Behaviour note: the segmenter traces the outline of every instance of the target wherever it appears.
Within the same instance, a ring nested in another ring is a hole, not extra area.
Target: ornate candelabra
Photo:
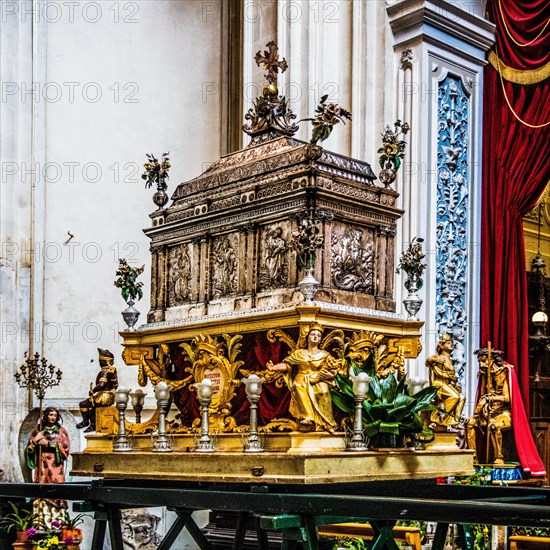
[[[170,394],[172,387],[164,382],[160,382],[155,387],[154,391],[159,411],[159,417],[158,434],[155,442],[153,446],[153,451],[160,452],[171,452],[172,449],[168,441],[166,429],[166,416],[168,411],[170,400]]]
[[[31,389],[39,400],[40,414],[39,412],[40,431],[41,429],[43,402],[48,388],[58,386],[62,377],[62,372],[59,368],[55,372],[55,366],[48,362],[46,358],[42,357],[36,352],[31,359],[25,352],[26,361],[14,375],[19,387]]]
[[[113,445],[113,452],[127,452],[133,450],[128,439],[127,440],[125,425],[125,410],[126,410],[131,390],[124,387],[118,387],[117,390],[113,390],[115,400],[115,404],[119,414],[118,421],[118,434]]]
[[[206,377],[199,383],[194,384],[197,391],[198,398],[201,405],[201,437],[195,449],[196,452],[213,452],[214,448],[209,435],[209,422],[208,411],[211,401],[213,392],[212,387],[212,381]]]
[[[247,397],[250,403],[250,418],[249,437],[243,448],[244,452],[263,452],[264,450],[261,444],[258,436],[257,421],[257,416],[258,402],[260,398],[264,379],[254,374],[253,374],[241,381],[245,384],[245,389]]]
[[[369,375],[364,372],[362,372],[355,376],[349,376],[353,384],[353,388],[355,404],[355,417],[354,422],[353,435],[347,443],[346,450],[351,451],[364,451],[368,449],[362,425],[362,415],[363,401],[364,401],[369,388],[369,384],[372,379]]]
[[[139,389],[134,392],[130,393],[131,402],[135,415],[135,423],[141,423],[141,413],[143,409],[144,405],[144,401],[147,394],[140,389]]]

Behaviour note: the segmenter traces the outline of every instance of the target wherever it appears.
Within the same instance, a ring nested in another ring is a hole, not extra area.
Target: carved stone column
[[[153,315],[153,319],[150,320],[153,321],[154,317],[154,310],[156,310],[158,302],[157,298],[158,276],[158,249],[151,247],[150,251],[151,253],[151,280],[150,299],[150,303],[151,315]]]
[[[200,240],[200,264],[203,268],[200,270],[199,289],[199,300],[206,303],[208,300],[209,285],[210,277],[210,248],[208,234]]]
[[[201,277],[200,260],[200,255],[201,243],[200,239],[197,238],[192,240],[191,247],[191,271],[192,275],[191,284],[191,299],[195,302],[199,302],[201,298],[200,297],[200,281]]]
[[[168,308],[168,278],[169,274],[168,265],[168,248],[164,245],[159,249],[158,262],[158,287],[157,291],[158,297],[158,307],[162,309],[163,319],[167,306]]]
[[[375,295],[378,303],[384,299],[392,299],[393,295],[393,285],[395,270],[395,265],[393,255],[393,242],[395,235],[395,229],[388,227],[380,227],[376,229],[378,233],[377,259],[376,264],[377,270],[375,282]],[[385,261],[380,261],[379,258],[385,258]]]
[[[465,370],[466,359],[478,343],[478,314],[479,249],[480,222],[478,213],[481,167],[481,138],[483,75],[486,52],[494,42],[494,26],[484,19],[484,2],[429,0],[405,1],[392,1],[387,10],[394,37],[394,49],[398,72],[398,109],[395,117],[410,124],[409,153],[397,184],[405,214],[397,245],[398,255],[415,236],[424,237],[427,267],[425,285],[421,292],[424,301],[423,314],[425,321],[426,346],[410,376],[425,373],[424,363],[426,355],[434,353],[438,335],[443,332],[451,332],[457,345],[453,358],[463,384],[464,394],[473,396],[474,380],[469,379]],[[403,282],[399,281],[395,294],[399,306]]]

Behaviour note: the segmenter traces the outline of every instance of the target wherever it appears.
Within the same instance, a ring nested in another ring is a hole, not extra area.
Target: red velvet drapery
[[[523,238],[522,218],[535,204],[550,179],[550,126],[544,124],[550,121],[550,78],[534,84],[516,84],[502,79],[498,71],[491,65],[486,65],[484,85],[482,221],[481,320],[481,341],[484,346],[491,339],[493,347],[504,350],[507,361],[517,366],[518,376],[525,407],[529,412],[528,336],[527,287]],[[496,52],[502,64],[514,69],[527,70],[540,69],[550,61],[550,2],[546,0],[489,0],[488,7],[490,16],[497,28]]]

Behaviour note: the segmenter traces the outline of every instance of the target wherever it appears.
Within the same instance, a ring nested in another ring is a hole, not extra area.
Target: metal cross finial
[[[274,41],[270,41],[267,45],[268,50],[264,50],[264,52],[258,51],[255,56],[255,60],[258,66],[262,65],[267,70],[267,74],[264,75],[270,84],[277,81],[277,74],[280,70],[281,73],[285,72],[289,65],[284,57],[280,62],[277,45]]]

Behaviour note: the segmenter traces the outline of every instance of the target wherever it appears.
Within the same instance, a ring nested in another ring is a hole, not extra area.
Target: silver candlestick
[[[355,376],[349,376],[353,384],[353,388],[355,404],[355,417],[354,422],[353,435],[347,443],[346,450],[351,451],[366,451],[368,448],[365,439],[362,423],[362,418],[363,400],[364,402],[369,387],[369,383],[373,379],[364,372],[362,372]]]
[[[201,424],[201,437],[195,449],[196,452],[213,452],[214,448],[209,433],[209,420],[208,411],[211,401],[213,392],[212,387],[212,381],[206,377],[199,383],[194,384],[201,407],[201,415],[202,419]]]
[[[153,446],[153,451],[160,452],[171,452],[172,450],[167,437],[166,426],[166,417],[168,410],[170,399],[170,393],[173,387],[161,381],[160,383],[156,385],[154,390],[158,408],[159,410],[159,416],[158,435]]]
[[[144,401],[147,394],[140,389],[139,389],[134,392],[130,393],[131,402],[135,415],[135,423],[141,423],[141,413],[143,409],[144,405]]]
[[[113,452],[127,452],[133,450],[126,436],[125,423],[125,411],[127,407],[129,397],[130,389],[123,387],[119,387],[114,392],[113,390],[116,407],[119,413],[118,420],[118,434],[113,445]]]
[[[406,379],[405,383],[410,394],[410,395],[414,396],[428,386],[429,382],[427,380],[417,377],[416,377]],[[417,450],[425,450],[426,448],[424,440],[423,442],[421,434],[416,434],[417,439],[414,442],[414,448]],[[419,412],[420,415],[422,419],[423,412]]]
[[[422,378],[416,377],[406,379],[405,383],[408,389],[410,394],[414,396],[418,393],[428,385],[428,381]]]
[[[253,374],[241,381],[245,384],[245,389],[250,405],[250,424],[248,441],[244,445],[243,452],[263,452],[264,450],[261,444],[258,436],[257,421],[258,402],[260,398],[262,389],[262,385],[265,380],[254,374]]]

